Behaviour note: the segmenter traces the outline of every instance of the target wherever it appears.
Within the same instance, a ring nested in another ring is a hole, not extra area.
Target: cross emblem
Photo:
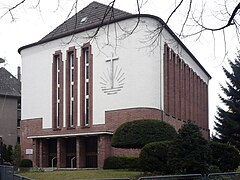
[[[110,81],[111,85],[111,88],[115,87],[114,86],[114,61],[119,59],[116,55],[114,58],[113,53],[111,57],[106,59],[106,62],[110,62],[110,77],[111,83]]]

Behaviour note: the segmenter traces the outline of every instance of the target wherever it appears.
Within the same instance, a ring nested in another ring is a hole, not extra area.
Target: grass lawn
[[[55,171],[35,172],[29,172],[19,173],[19,175],[20,175],[31,178],[35,180],[87,180],[91,179],[110,178],[129,178],[133,179],[133,177],[139,176],[143,173],[134,171],[118,170],[57,170]]]

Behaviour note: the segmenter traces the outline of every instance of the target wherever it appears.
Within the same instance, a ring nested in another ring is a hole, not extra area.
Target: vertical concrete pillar
[[[39,163],[39,157],[40,159],[39,154],[39,140],[37,139],[33,139],[33,167],[37,167],[41,165]]]
[[[107,157],[111,156],[111,136],[107,135],[100,135],[98,139],[98,168],[103,168],[104,162],[104,161]]]
[[[186,97],[185,88],[186,90],[185,83],[186,79],[185,78],[185,65],[183,61],[181,59],[181,70],[180,68],[181,74],[181,81],[180,79],[181,83],[181,111],[180,109],[181,115],[181,120],[185,120],[185,110],[186,104],[185,106],[186,101]]]
[[[167,113],[169,113],[169,48],[166,43],[164,46],[164,55],[163,53],[164,59],[164,111]]]
[[[197,108],[198,104],[197,105],[198,101],[197,103],[198,99],[198,92],[197,87],[198,89],[197,82],[197,75],[194,71],[194,83],[193,81],[194,87],[194,106],[193,104],[194,108],[194,117],[193,121],[197,122],[197,117],[198,119],[197,115],[199,114],[197,114],[198,110],[198,106]]]
[[[186,72],[185,70],[186,76],[185,75],[186,81],[186,120],[190,120],[190,92],[189,94],[190,90],[190,80],[189,82],[190,76],[190,68],[187,64],[186,66]]]
[[[40,139],[39,146],[39,163],[40,167],[48,167],[48,151],[47,140],[43,139]]]
[[[80,147],[79,151],[80,157],[80,168],[86,167],[86,145],[85,138],[83,137],[81,137],[79,143],[80,141]]]
[[[80,137],[76,137],[76,168],[80,168]]]
[[[65,139],[61,138],[58,138],[57,141],[57,168],[67,167],[66,166],[66,148]]]
[[[76,137],[76,167],[78,168],[82,168],[86,167],[86,151],[85,138],[81,137]]]
[[[190,69],[190,80],[189,78],[190,84],[190,94],[189,92],[190,96],[190,103],[189,101],[190,105],[190,120],[192,120],[193,122],[194,118],[194,84],[193,86],[194,81],[193,77],[194,73],[192,69]]]
[[[175,117],[179,118],[180,120],[180,105],[181,107],[180,100],[180,62],[179,57],[177,54],[175,57]]]
[[[43,159],[42,161],[43,158],[43,152],[41,151],[43,151],[42,147],[43,145],[41,140],[40,138],[39,145],[39,166],[42,167],[44,166],[42,165]]]
[[[173,50],[171,50],[169,62],[169,91],[168,89],[169,95],[169,111],[170,115],[174,115],[174,69],[173,54],[174,53]]]

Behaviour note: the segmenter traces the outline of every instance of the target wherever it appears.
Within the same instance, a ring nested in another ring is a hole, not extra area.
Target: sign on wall
[[[32,155],[33,153],[33,149],[26,149],[26,155]]]

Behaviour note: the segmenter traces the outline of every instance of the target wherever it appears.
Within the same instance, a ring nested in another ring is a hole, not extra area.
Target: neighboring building
[[[7,145],[11,145],[14,147],[19,141],[18,128],[20,128],[21,112],[21,85],[20,80],[15,77],[3,67],[1,67],[0,70],[0,137],[2,138],[2,142]]]
[[[22,59],[22,106],[21,141],[22,155],[33,160],[35,166],[46,167],[75,167],[79,168],[97,167],[101,168],[106,157],[113,155],[136,155],[139,151],[111,148],[111,136],[118,126],[125,122],[144,118],[164,120],[179,129],[183,123],[190,119],[200,127],[205,138],[209,139],[208,116],[208,83],[211,77],[187,48],[160,18],[152,15],[135,15],[116,9],[111,10],[108,6],[99,3],[93,2],[47,35],[38,42],[24,46],[19,49]],[[154,36],[157,27],[162,29],[158,30],[160,36]],[[134,33],[129,32],[136,26]]]

